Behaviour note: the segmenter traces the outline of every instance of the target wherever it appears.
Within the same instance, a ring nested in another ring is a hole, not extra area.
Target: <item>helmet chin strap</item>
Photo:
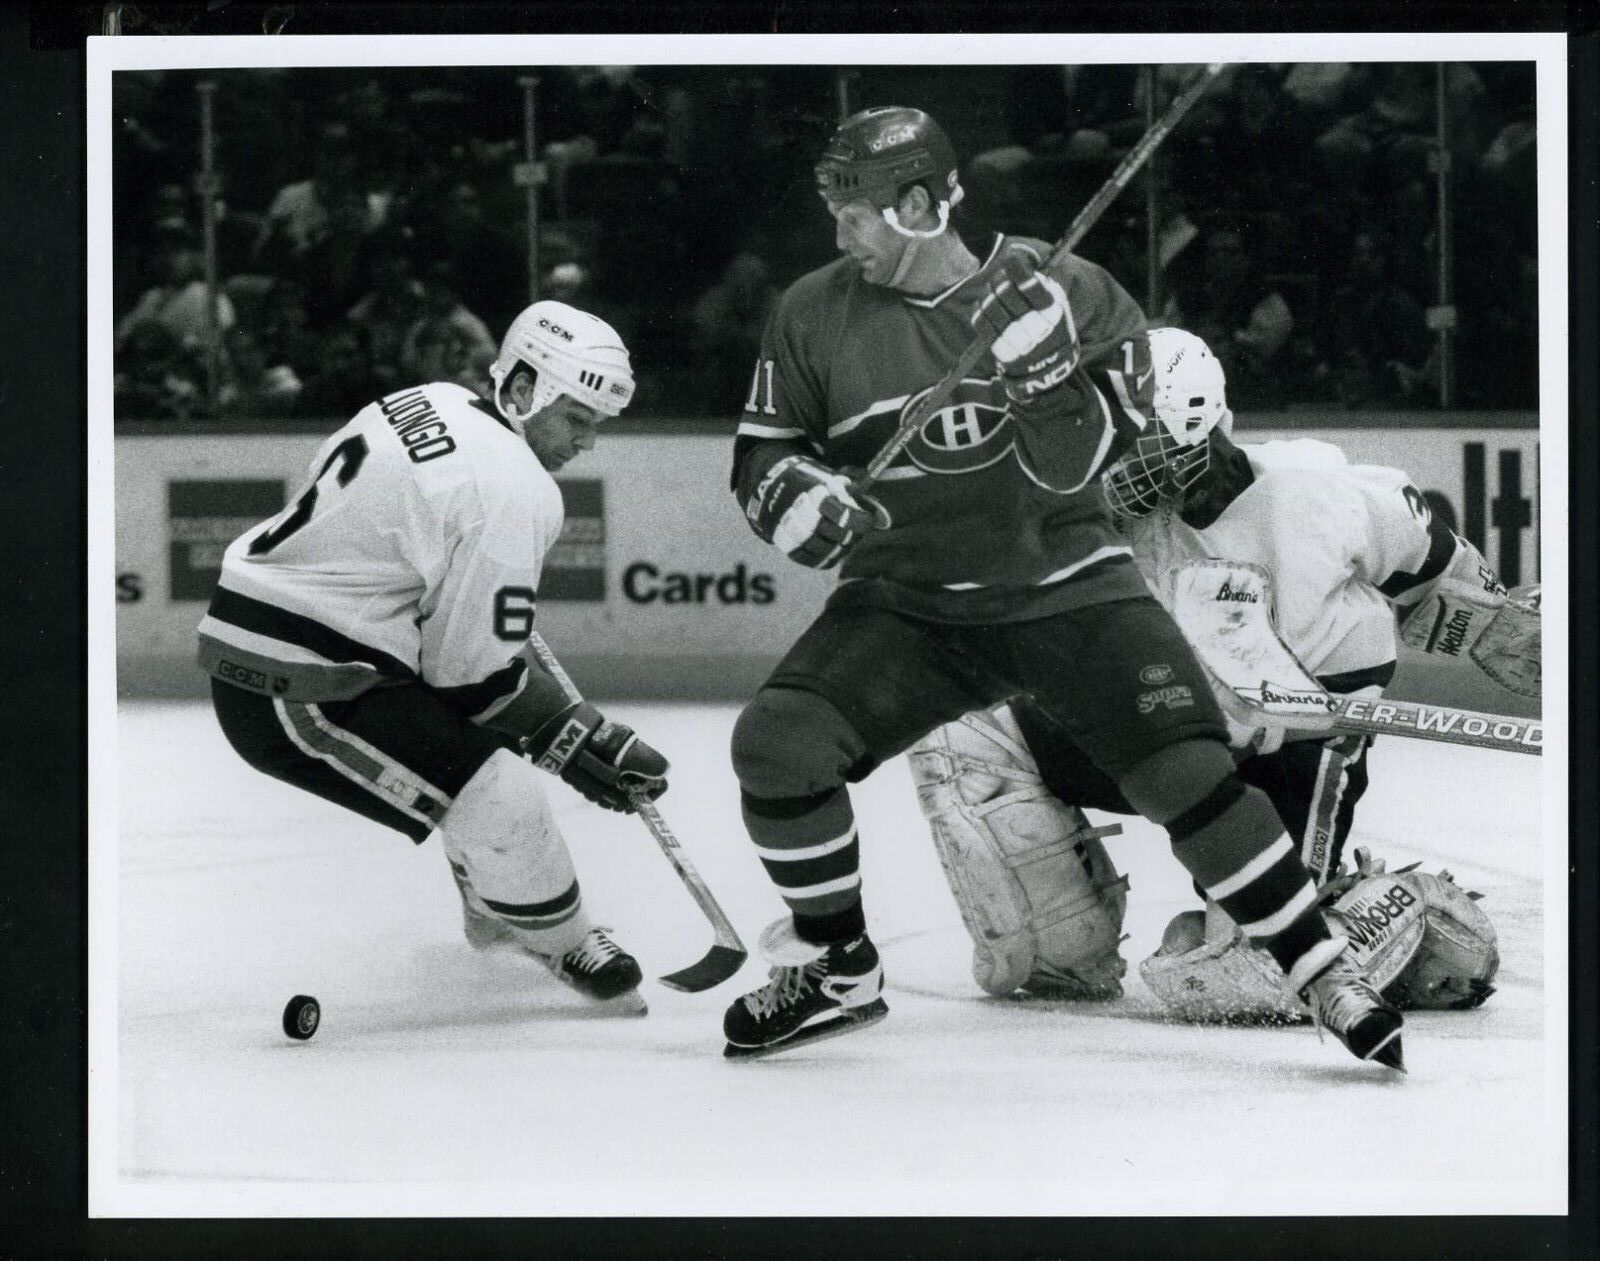
[[[505,381],[504,377],[495,380],[494,401],[496,408],[512,427],[519,437],[525,438],[525,426],[538,409],[531,399],[526,412],[518,412],[501,397]]]
[[[941,200],[938,204],[938,214],[939,222],[936,228],[928,230],[918,230],[901,224],[895,206],[889,206],[882,209],[882,215],[891,228],[901,235],[914,238],[927,239],[941,235],[948,226],[950,203]]]
[[[942,201],[938,203],[939,223],[937,229],[919,230],[902,225],[893,206],[882,209],[883,218],[897,234],[907,238],[899,260],[893,273],[887,282],[887,288],[897,289],[902,287],[910,275],[918,258],[922,255],[924,242],[942,235],[948,226],[949,203]]]

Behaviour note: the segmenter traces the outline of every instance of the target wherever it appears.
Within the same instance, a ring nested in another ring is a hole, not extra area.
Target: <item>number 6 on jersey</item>
[[[368,447],[365,438],[357,434],[340,443],[328,457],[317,477],[297,499],[288,515],[261,532],[248,546],[248,555],[261,556],[267,554],[304,526],[311,518],[317,501],[319,485],[337,463],[336,486],[346,487],[358,473],[367,455]]]

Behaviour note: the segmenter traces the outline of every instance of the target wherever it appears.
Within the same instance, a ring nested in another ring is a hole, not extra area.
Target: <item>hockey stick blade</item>
[[[660,978],[662,983],[672,988],[692,992],[708,989],[732,977],[742,965],[748,953],[736,931],[712,895],[663,817],[651,801],[641,794],[634,794],[632,800],[637,812],[684,885],[714,930],[714,944],[701,960],[687,968]]]
[[[635,811],[714,930],[716,942],[705,957],[690,967],[661,978],[662,982],[673,988],[692,992],[707,989],[733,976],[748,954],[736,931],[712,895],[663,817],[647,794],[634,788],[628,794]],[[538,631],[531,631],[527,643],[542,665],[575,704],[583,698]]]
[[[711,989],[733,977],[744,964],[748,956],[746,951],[717,943],[713,945],[702,959],[688,967],[658,978],[659,982],[669,988],[682,992],[696,993]]]

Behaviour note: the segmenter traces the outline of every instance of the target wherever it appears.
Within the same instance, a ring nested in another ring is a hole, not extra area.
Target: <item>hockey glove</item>
[[[523,751],[535,760],[539,767],[559,776],[589,800],[611,811],[633,812],[632,793],[639,793],[652,801],[666,791],[669,762],[658,752],[639,738],[631,728],[604,718],[593,705],[581,701],[522,742]]]
[[[1003,254],[973,315],[971,324],[980,335],[993,336],[992,352],[1006,393],[1013,404],[1025,408],[1038,403],[1041,396],[1064,381],[1078,363],[1079,343],[1066,291],[1055,278],[1038,269],[1038,261],[1030,250],[1014,248]]]
[[[876,523],[873,514],[852,497],[847,477],[804,455],[790,455],[774,464],[761,479],[744,509],[755,532],[798,563],[824,570],[838,565],[848,550]]]

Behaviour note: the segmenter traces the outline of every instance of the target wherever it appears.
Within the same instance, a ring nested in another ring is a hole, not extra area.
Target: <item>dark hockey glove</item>
[[[653,801],[667,790],[668,760],[638,737],[631,728],[604,718],[593,705],[582,701],[521,742],[523,749],[541,768],[559,776],[589,800],[607,809],[622,812],[634,812],[631,794],[636,792]]]
[[[744,509],[755,532],[799,563],[819,569],[833,568],[875,523],[873,513],[852,497],[847,477],[804,455],[790,455],[774,464],[760,480]]]
[[[1031,250],[1012,248],[1002,254],[987,283],[986,290],[971,319],[977,333],[994,336],[992,351],[1007,396],[1016,407],[1038,410],[1042,395],[1064,382],[1076,365],[1080,348],[1066,292],[1055,278],[1038,269],[1038,260]]]

